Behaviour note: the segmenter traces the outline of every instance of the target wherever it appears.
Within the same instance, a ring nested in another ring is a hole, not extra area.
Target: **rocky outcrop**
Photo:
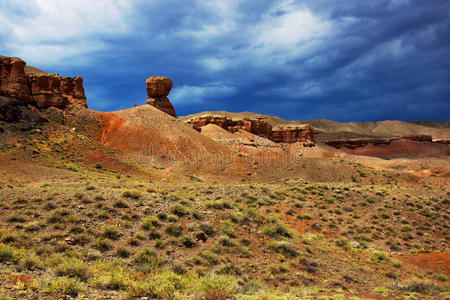
[[[26,63],[18,58],[0,56],[0,96],[4,96],[14,98],[19,100],[24,104],[30,104],[42,108],[55,107],[63,109],[70,105],[78,105],[83,107],[87,107],[83,85],[83,81],[81,77],[62,77],[57,74],[50,74],[43,72],[28,72],[26,68]]]
[[[151,105],[168,114],[174,117],[176,117],[175,111],[172,105],[167,97],[172,87],[172,82],[169,78],[160,76],[154,76],[146,78],[146,85],[148,97],[147,98],[147,104]]]
[[[293,143],[300,141],[305,143],[309,142],[313,144],[313,129],[310,125],[304,124],[306,125],[283,125],[273,128],[272,133],[272,138],[271,138],[274,142]]]
[[[314,146],[313,137],[313,130],[311,126],[307,125],[296,125],[278,126],[274,128],[263,118],[239,118],[241,119],[231,118],[231,119],[221,115],[200,115],[192,118],[186,121],[189,124],[195,129],[199,131],[205,126],[209,124],[214,124],[224,129],[233,133],[243,130],[259,136],[264,137],[272,141],[279,143],[290,143],[303,142],[305,146]]]
[[[325,141],[326,144],[335,148],[338,149],[345,147],[350,149],[354,149],[358,148],[363,147],[369,144],[376,145],[387,145],[396,140],[402,139],[423,142],[432,142],[432,136],[428,135],[415,135],[413,136],[394,137],[386,138],[370,138],[352,139],[344,140],[346,139],[339,140],[335,140]]]

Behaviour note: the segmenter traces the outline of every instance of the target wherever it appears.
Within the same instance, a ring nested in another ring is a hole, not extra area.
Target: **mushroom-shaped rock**
[[[168,114],[172,116],[176,117],[175,111],[167,96],[169,94],[172,87],[172,82],[169,78],[161,76],[154,76],[146,78],[146,85],[148,97],[147,98],[147,104],[151,105]]]

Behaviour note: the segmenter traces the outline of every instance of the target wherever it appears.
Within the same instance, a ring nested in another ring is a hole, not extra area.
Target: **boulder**
[[[159,97],[168,96],[172,87],[172,82],[170,78],[161,76],[151,76],[153,77],[148,77],[146,80],[147,93],[149,97]]]
[[[147,78],[146,81],[147,95],[148,93],[147,101],[146,103],[153,106],[166,113],[174,117],[176,117],[175,111],[170,101],[167,97],[172,87],[172,82],[169,78],[161,76],[153,76]]]

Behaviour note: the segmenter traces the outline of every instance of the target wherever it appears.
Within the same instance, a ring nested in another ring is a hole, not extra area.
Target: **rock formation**
[[[18,58],[0,56],[0,96],[4,96],[14,98],[19,100],[24,104],[30,104],[42,108],[55,107],[63,109],[70,105],[79,105],[83,107],[87,107],[85,93],[84,95],[83,81],[81,77],[62,77],[57,74],[50,74],[43,72],[37,72],[32,70],[38,70],[31,68],[27,69],[24,61]]]
[[[240,130],[244,130],[253,134],[261,136],[278,143],[290,143],[303,142],[305,146],[314,146],[313,137],[313,130],[311,126],[307,125],[292,125],[278,126],[274,128],[263,118],[241,118],[237,119],[233,118],[231,119],[221,115],[202,115],[200,116],[194,117],[186,121],[189,124],[195,129],[199,131],[205,126],[209,124],[214,124],[233,133],[237,132]]]
[[[272,138],[271,138],[274,142],[293,143],[300,141],[305,142],[313,142],[313,129],[310,125],[304,124],[306,125],[281,125],[273,128],[272,133]]]
[[[394,137],[384,138],[372,138],[350,139],[332,140],[324,142],[328,145],[338,149],[345,147],[350,149],[354,149],[358,148],[363,147],[369,144],[376,145],[387,145],[396,140],[400,140],[400,139],[416,141],[425,142],[432,142],[432,137],[429,135],[415,135],[413,136]]]
[[[174,117],[176,117],[175,111],[172,105],[167,97],[172,87],[172,82],[169,78],[160,76],[154,76],[146,78],[146,85],[148,97],[147,98],[147,104],[151,105],[168,114]]]

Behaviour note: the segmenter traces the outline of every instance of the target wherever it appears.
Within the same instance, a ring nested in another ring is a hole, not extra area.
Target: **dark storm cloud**
[[[9,30],[0,34],[0,44],[3,54],[21,56],[31,64],[64,74],[81,74],[84,79],[90,108],[108,110],[125,108],[145,101],[145,77],[156,74],[165,75],[173,78],[174,88],[170,96],[179,115],[208,110],[253,111],[293,119],[325,118],[343,121],[394,119],[412,120],[417,119],[450,120],[450,4],[446,1],[385,0],[371,1],[348,0],[272,1],[152,1],[118,2],[112,6],[108,1],[100,0],[93,4],[86,0],[81,0],[65,10],[68,16],[60,16],[58,7],[45,0],[35,0],[27,11],[29,1],[7,1],[0,5],[0,24]],[[9,11],[14,11],[15,19],[24,11],[22,22],[11,22]]]

